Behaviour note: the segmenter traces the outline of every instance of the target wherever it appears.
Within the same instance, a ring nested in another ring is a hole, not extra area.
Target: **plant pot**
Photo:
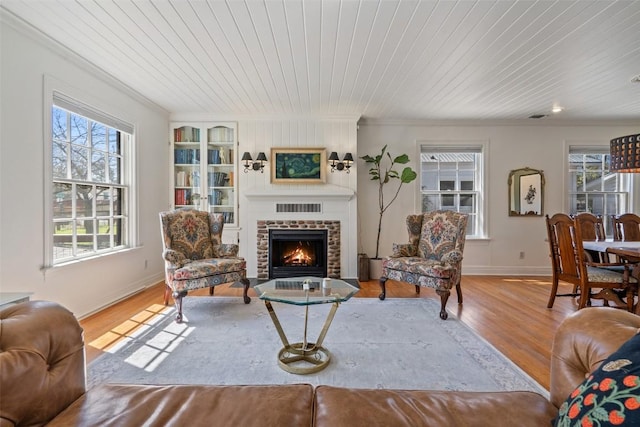
[[[370,280],[377,280],[381,277],[382,273],[382,259],[380,258],[371,258],[369,261],[369,274]]]

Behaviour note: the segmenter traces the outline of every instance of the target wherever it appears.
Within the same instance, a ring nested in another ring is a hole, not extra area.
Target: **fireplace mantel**
[[[242,242],[252,242],[239,247],[247,249],[242,254],[247,262],[247,277],[257,277],[268,276],[268,270],[264,270],[264,266],[268,266],[268,230],[272,228],[283,228],[304,227],[329,230],[327,274],[331,277],[352,278],[357,277],[357,195],[355,189],[331,184],[298,186],[288,185],[264,187],[258,186],[248,188],[239,194],[241,210],[245,219],[246,226],[240,231]]]
[[[280,200],[289,198],[298,200],[303,199],[308,199],[339,200],[348,201],[356,194],[353,190],[345,187],[330,185],[324,185],[317,188],[307,189],[292,189],[288,188],[280,190],[271,190],[255,188],[249,189],[243,192],[243,196],[249,199],[275,199]]]

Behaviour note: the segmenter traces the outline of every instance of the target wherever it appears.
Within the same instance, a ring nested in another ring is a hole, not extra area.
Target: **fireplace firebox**
[[[327,230],[289,229],[274,229],[269,231],[269,279],[302,276],[308,276],[327,277]]]

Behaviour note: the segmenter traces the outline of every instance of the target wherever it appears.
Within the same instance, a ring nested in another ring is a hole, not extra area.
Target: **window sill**
[[[40,269],[44,274],[55,271],[64,269],[68,267],[76,265],[87,262],[89,263],[96,260],[103,259],[107,257],[116,255],[129,253],[138,249],[143,246],[138,246],[136,247],[130,247],[108,252],[93,255],[81,258],[78,258],[63,262],[47,266],[42,266]]]

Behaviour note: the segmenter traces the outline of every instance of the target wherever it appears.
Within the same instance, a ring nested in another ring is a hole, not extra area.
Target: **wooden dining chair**
[[[547,308],[552,308],[556,297],[576,297],[580,296],[579,290],[580,282],[578,275],[578,268],[574,258],[575,256],[571,235],[573,226],[573,219],[568,215],[561,213],[557,213],[551,217],[545,216],[552,268],[552,287],[547,306]],[[563,281],[573,285],[572,292],[568,293],[558,294],[559,281]]]
[[[606,239],[603,220],[602,216],[587,212],[582,212],[572,216],[573,220],[580,222],[581,228],[580,226],[582,241],[602,241]],[[587,257],[589,262],[597,261],[604,262],[605,260],[605,255],[595,251],[585,250],[584,252]]]
[[[640,216],[633,213],[626,213],[618,216],[612,215],[613,233],[613,239],[619,241],[640,241]]]
[[[552,263],[552,288],[547,307],[552,309],[556,296],[579,296],[578,310],[592,304],[590,299],[603,299],[603,304],[608,306],[610,301],[615,302],[617,307],[623,306],[629,311],[633,311],[634,299],[634,294],[637,290],[638,280],[630,276],[629,267],[618,263],[596,263],[588,260],[584,255],[581,222],[563,213],[557,213],[551,217],[545,216]],[[559,280],[573,285],[573,292],[569,294],[557,294]],[[606,268],[615,265],[623,266],[623,273]],[[622,292],[627,301],[622,300],[617,292]]]

